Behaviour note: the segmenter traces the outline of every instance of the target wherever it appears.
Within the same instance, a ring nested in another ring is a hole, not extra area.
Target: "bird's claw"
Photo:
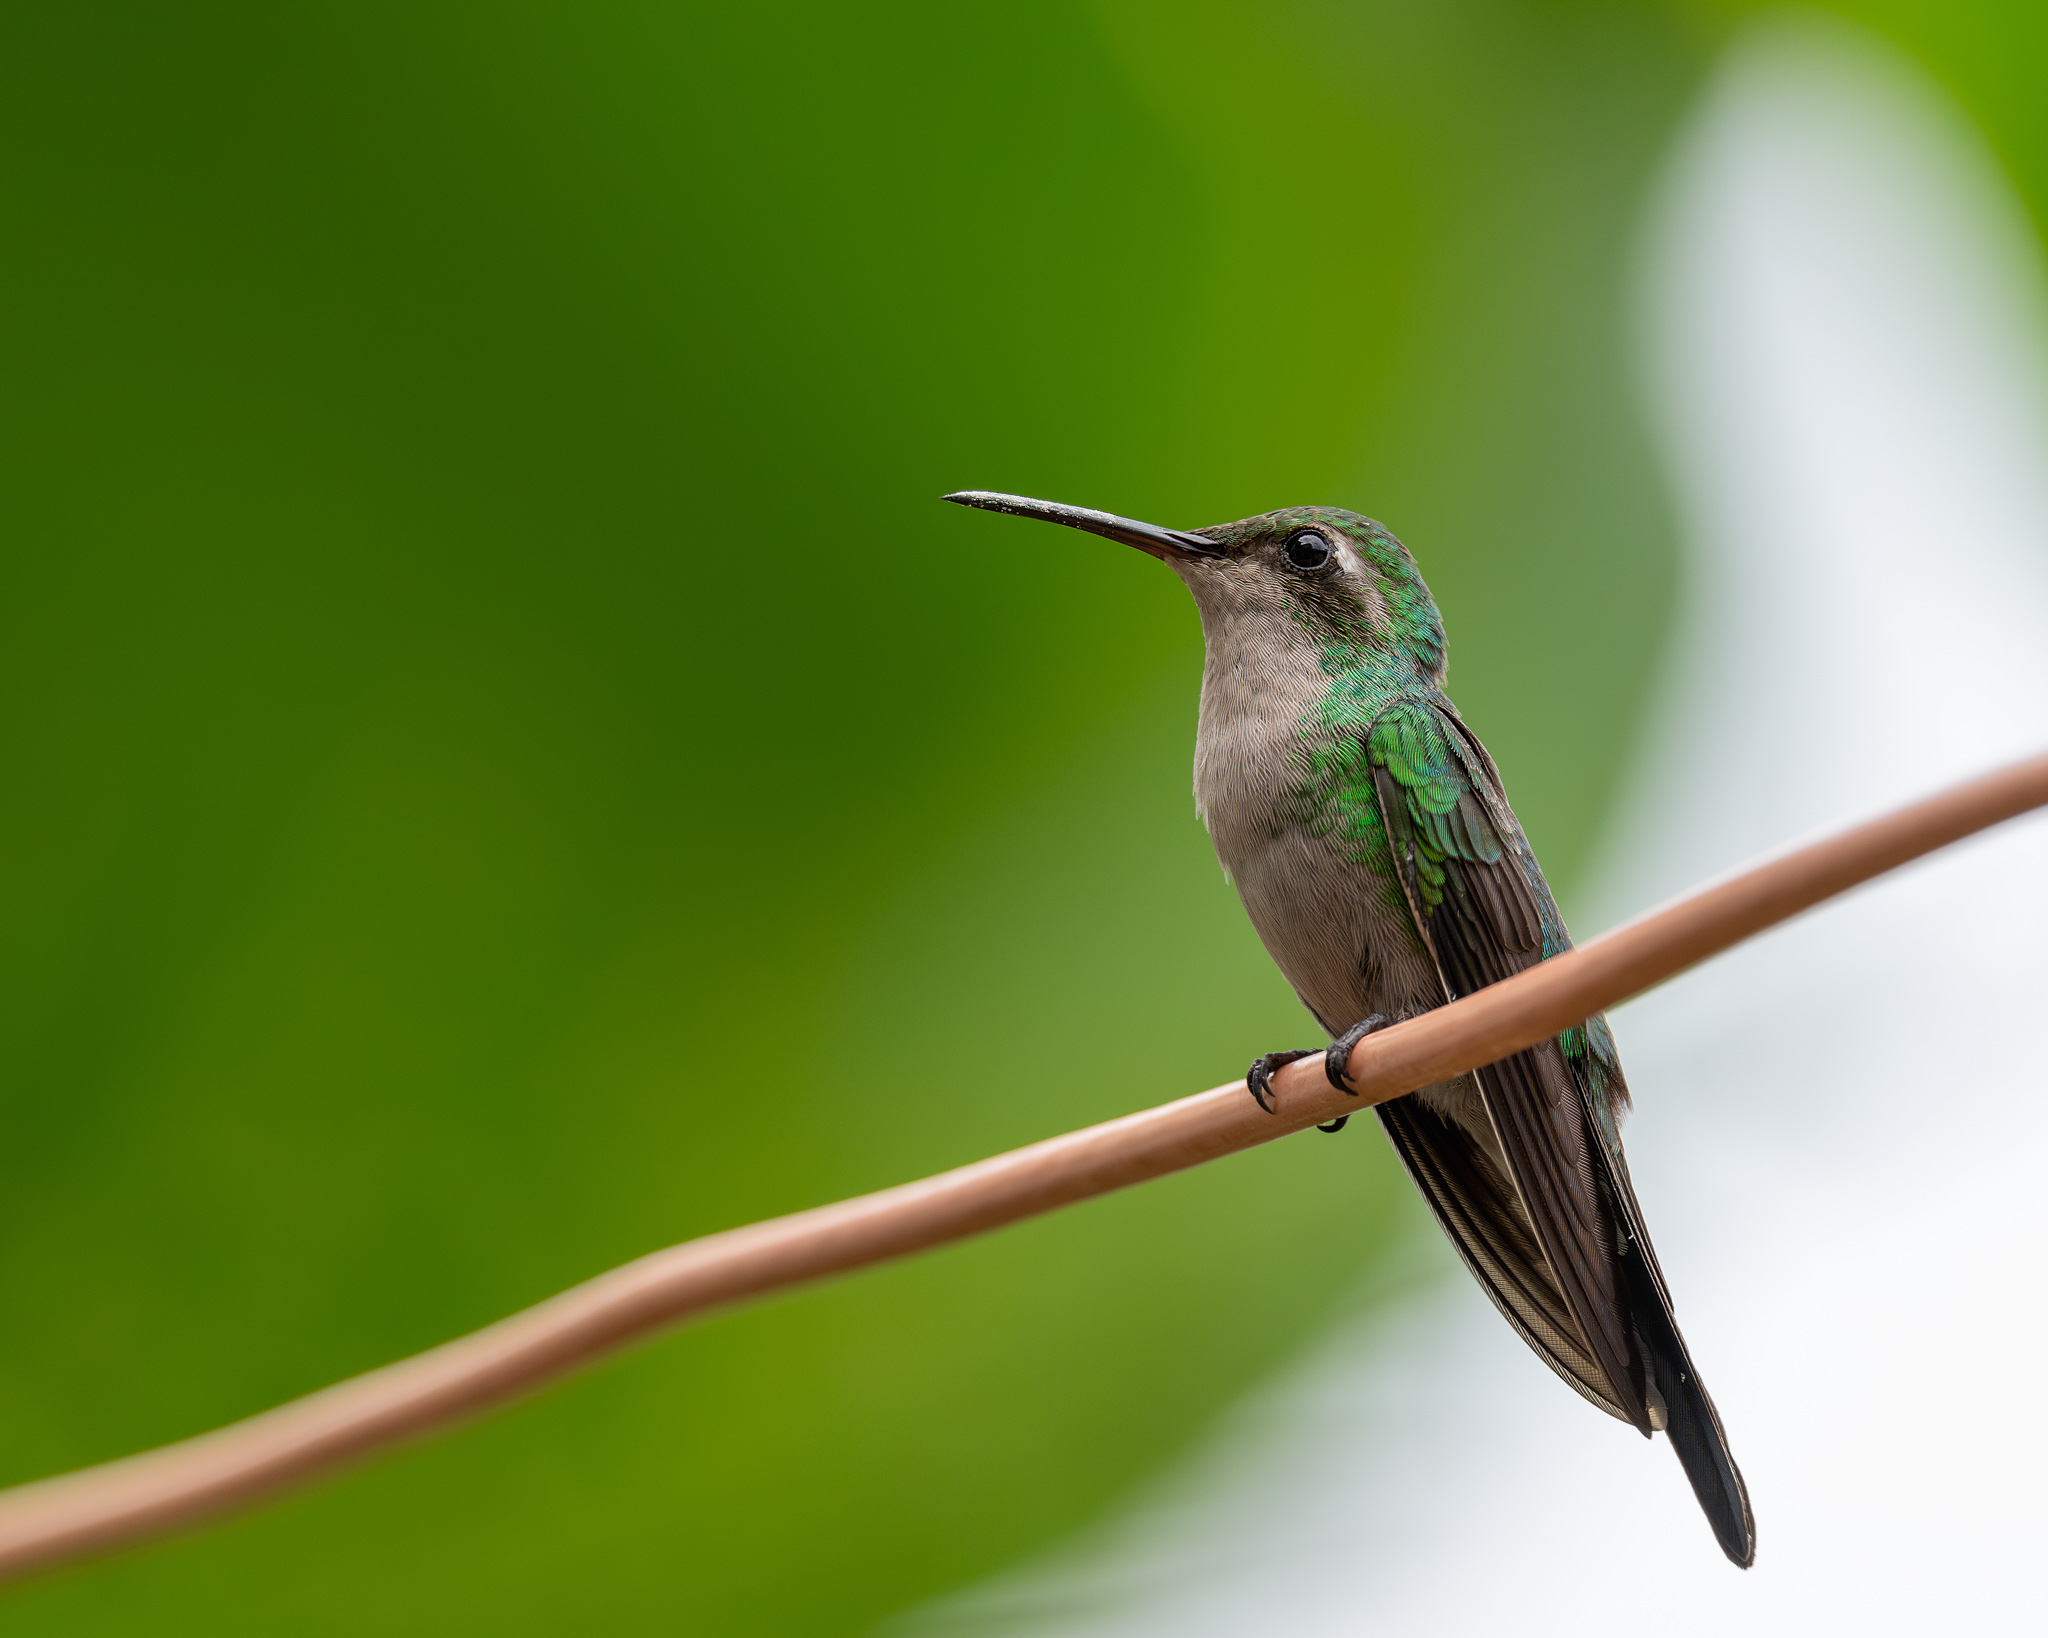
[[[1351,1049],[1362,1039],[1392,1021],[1375,1013],[1354,1025],[1328,1047],[1323,1054],[1326,1077],[1332,1086],[1348,1095],[1357,1096],[1346,1068]],[[1314,1054],[1314,1048],[1269,1052],[1253,1062],[1246,1074],[1247,1089],[1260,1107],[1269,1114],[1277,1111],[1270,1092],[1272,1074],[1285,1065]],[[1343,1129],[1349,1117],[1343,1116],[1317,1126],[1319,1131],[1333,1134]]]
[[[1260,1108],[1270,1114],[1277,1112],[1270,1090],[1271,1077],[1279,1069],[1302,1058],[1314,1055],[1315,1049],[1294,1049],[1266,1053],[1252,1062],[1246,1074],[1247,1089]]]
[[[1331,1044],[1325,1054],[1325,1076],[1333,1087],[1351,1096],[1357,1095],[1348,1073],[1348,1061],[1351,1051],[1362,1039],[1392,1022],[1383,1015],[1373,1014],[1353,1025]],[[1333,1130],[1342,1125],[1341,1121],[1320,1129]]]

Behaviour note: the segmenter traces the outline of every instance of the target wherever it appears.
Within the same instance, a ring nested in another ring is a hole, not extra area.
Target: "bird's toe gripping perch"
[[[1373,1014],[1355,1024],[1335,1040],[1323,1053],[1326,1077],[1332,1086],[1348,1095],[1357,1095],[1346,1069],[1350,1053],[1361,1039],[1392,1022],[1383,1015]],[[1268,1113],[1277,1112],[1271,1094],[1271,1077],[1285,1065],[1315,1054],[1315,1049],[1292,1049],[1266,1053],[1253,1062],[1246,1073],[1246,1086],[1255,1102]],[[1318,1130],[1332,1134],[1343,1129],[1350,1117],[1342,1116],[1318,1126]]]
[[[1249,1066],[1245,1078],[1248,1091],[1260,1108],[1270,1114],[1277,1112],[1270,1090],[1271,1077],[1281,1068],[1300,1059],[1314,1055],[1316,1049],[1291,1049],[1264,1053]]]

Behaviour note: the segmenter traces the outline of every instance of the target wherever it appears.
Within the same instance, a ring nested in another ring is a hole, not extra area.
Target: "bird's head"
[[[984,491],[963,491],[944,497],[954,503],[1067,525],[1135,547],[1164,561],[1188,585],[1199,606],[1210,645],[1367,649],[1409,660],[1425,678],[1440,683],[1445,663],[1444,635],[1434,602],[1405,546],[1377,521],[1339,508],[1311,506],[1289,508],[1225,524],[1183,532],[1079,507]]]

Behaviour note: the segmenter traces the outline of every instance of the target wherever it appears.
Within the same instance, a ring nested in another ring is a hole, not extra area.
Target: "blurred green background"
[[[1533,838],[1568,894],[1619,769],[1676,590],[1669,525],[1631,399],[1627,312],[1635,229],[1663,150],[1739,7],[1565,0],[669,5],[80,3],[0,17],[0,513],[0,896],[0,1479],[25,1479],[190,1434],[455,1335],[656,1245],[887,1184],[1233,1077],[1255,1052],[1313,1035],[1216,872],[1187,794],[1200,635],[1184,592],[1142,555],[937,503],[964,485],[1041,494],[1189,526],[1313,500],[1371,511],[1409,540],[1447,611],[1456,695],[1497,752]],[[229,1524],[8,1591],[11,1634],[843,1634],[1011,1563],[1097,1517],[1326,1321],[1419,1215],[1371,1131],[1301,1140],[679,1334],[487,1423]],[[1851,10],[1922,56],[1977,111],[2035,202],[2048,175],[2042,21],[2034,6],[1932,0]]]

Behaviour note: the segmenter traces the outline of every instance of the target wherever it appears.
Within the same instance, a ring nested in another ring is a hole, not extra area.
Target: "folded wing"
[[[1536,1352],[1586,1398],[1645,1432],[1666,1428],[1726,1553],[1741,1564],[1753,1557],[1754,1533],[1746,1493],[1712,1405],[1686,1352],[1622,1157],[1617,1120],[1628,1096],[1606,1022],[1600,1017],[1474,1073],[1500,1160],[1480,1134],[1410,1096],[1378,1107],[1383,1125],[1436,1216],[1489,1297]],[[1451,999],[1472,993],[1570,947],[1553,897],[1507,804],[1491,759],[1441,697],[1399,700],[1376,720],[1362,745],[1401,889]]]

